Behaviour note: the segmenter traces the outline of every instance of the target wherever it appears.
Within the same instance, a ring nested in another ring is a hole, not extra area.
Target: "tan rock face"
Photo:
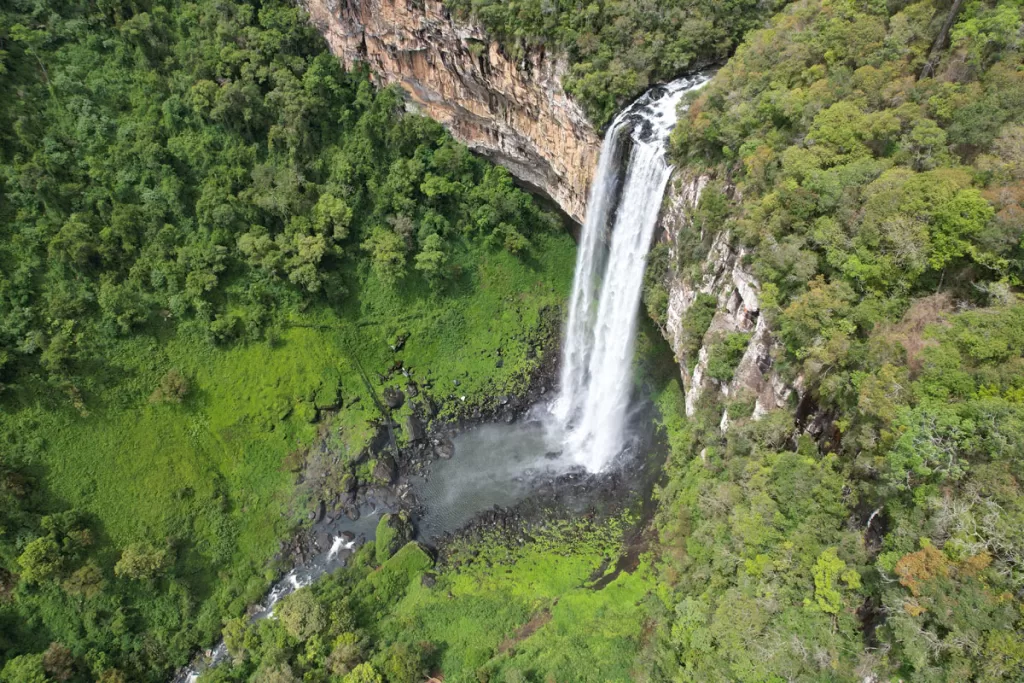
[[[398,83],[408,95],[408,101],[422,113],[438,121],[474,151],[506,167],[523,182],[551,197],[574,221],[583,222],[588,190],[600,150],[600,139],[579,108],[562,90],[561,77],[566,67],[564,60],[537,49],[520,62],[513,61],[477,27],[454,22],[439,0],[300,0],[335,55],[348,67],[365,61],[380,85]]]
[[[685,407],[687,416],[695,415],[700,400],[708,391],[718,391],[726,398],[746,395],[754,398],[753,419],[758,419],[767,412],[785,406],[792,391],[773,368],[773,351],[775,342],[759,306],[760,284],[745,262],[746,250],[733,244],[728,231],[714,235],[708,254],[702,261],[699,276],[670,269],[664,282],[669,298],[664,334],[677,356],[686,390]],[[668,243],[674,264],[685,260],[687,255],[680,253],[679,237],[694,228],[691,215],[709,181],[708,177],[681,169],[670,184],[660,220],[661,239]],[[687,314],[700,292],[718,297],[718,307],[691,368],[683,363],[683,326]],[[718,382],[706,376],[711,342],[733,331],[751,335],[747,348],[730,382]],[[729,421],[723,416],[722,432]]]

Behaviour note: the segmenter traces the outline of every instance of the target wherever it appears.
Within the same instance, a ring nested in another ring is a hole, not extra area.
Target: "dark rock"
[[[394,409],[401,408],[404,403],[405,397],[401,390],[390,387],[387,387],[383,393],[385,402],[389,408]]]
[[[429,573],[424,573],[421,577],[421,585],[426,588],[433,588],[437,582],[436,575]]]
[[[503,368],[504,363],[504,359],[501,357],[499,357],[495,365],[496,368]]]
[[[355,475],[350,472],[346,472],[342,477],[340,483],[340,489],[342,492],[349,493],[356,491],[358,485],[358,481]]]
[[[392,457],[388,455],[380,455],[378,459],[373,471],[373,477],[376,482],[383,485],[389,485],[394,479],[396,472],[396,465]]]
[[[405,430],[410,442],[416,443],[422,441],[426,436],[424,428],[417,418],[413,415],[408,415],[405,420]]]
[[[441,440],[435,447],[435,451],[438,456],[443,459],[450,459],[453,457],[455,448],[453,442],[447,437]]]
[[[355,534],[350,531],[346,530],[341,532],[340,536],[345,543],[351,543],[355,538]]]
[[[453,380],[453,385],[457,387],[460,385],[460,380],[456,379]]]
[[[352,521],[356,521],[361,517],[358,507],[354,506],[347,508],[345,512],[347,517]]]
[[[419,394],[417,386],[413,383],[408,383],[406,386],[406,390],[410,398],[416,398]]]
[[[326,513],[326,504],[324,500],[320,500],[314,512],[314,520],[317,524],[322,521]]]
[[[433,419],[437,414],[437,406],[433,399],[428,396],[424,402],[424,407],[427,417]]]

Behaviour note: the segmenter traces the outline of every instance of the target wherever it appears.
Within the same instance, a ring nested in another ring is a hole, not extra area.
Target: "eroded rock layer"
[[[507,168],[524,183],[552,198],[574,221],[583,222],[588,189],[600,149],[600,139],[580,109],[561,89],[561,76],[566,68],[565,61],[540,49],[531,50],[522,61],[513,61],[480,28],[454,21],[438,0],[300,0],[335,54],[348,67],[364,61],[380,84],[399,84],[408,95],[408,101],[420,111],[445,125],[454,136],[476,152]]]

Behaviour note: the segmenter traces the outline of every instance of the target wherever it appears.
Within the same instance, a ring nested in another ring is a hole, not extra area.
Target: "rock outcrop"
[[[577,223],[584,219],[588,190],[600,149],[600,139],[578,105],[562,90],[561,78],[566,68],[566,61],[539,48],[531,50],[522,60],[513,60],[477,26],[454,21],[439,0],[300,0],[333,52],[348,67],[365,62],[380,85],[397,84],[407,93],[408,104],[445,125],[453,135],[474,151],[509,169],[525,185],[550,197]]]
[[[792,391],[773,369],[772,351],[774,343],[767,322],[761,314],[759,300],[760,284],[744,263],[745,249],[733,247],[729,232],[723,231],[714,236],[696,277],[671,268],[664,283],[668,293],[668,309],[663,331],[677,357],[686,390],[685,408],[688,416],[695,414],[700,398],[709,390],[718,390],[726,397],[750,396],[754,398],[753,419],[785,405]],[[696,229],[690,217],[710,179],[681,169],[670,182],[660,222],[660,238],[668,243],[673,263],[686,262],[686,254],[679,254],[681,234]],[[752,335],[730,382],[721,383],[706,376],[710,343],[730,333],[746,333]],[[684,348],[684,320],[697,297],[701,293],[717,297],[718,305],[695,359],[687,367]],[[723,415],[723,432],[729,416]]]

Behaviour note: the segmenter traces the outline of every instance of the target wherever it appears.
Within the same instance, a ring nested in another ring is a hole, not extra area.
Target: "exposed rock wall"
[[[767,322],[761,314],[759,299],[760,285],[744,262],[745,250],[733,247],[729,231],[714,235],[708,255],[700,265],[699,276],[689,275],[678,268],[670,269],[665,284],[669,297],[665,334],[677,357],[686,390],[686,414],[692,417],[700,399],[709,391],[720,391],[726,398],[746,394],[755,397],[753,417],[757,419],[766,412],[784,406],[792,392],[772,368],[772,351],[774,343]],[[695,228],[690,217],[710,179],[706,176],[693,174],[684,169],[677,172],[669,185],[660,224],[662,239],[668,242],[673,263],[686,263],[688,255],[680,253],[680,236]],[[747,348],[730,382],[722,383],[708,377],[706,373],[711,343],[733,332],[752,334]],[[718,297],[717,309],[696,357],[689,368],[684,359],[683,325],[687,314],[700,292]],[[723,415],[723,432],[729,417]]]
[[[315,26],[324,35],[332,52],[348,67],[365,62],[380,85],[397,84],[407,93],[407,103],[438,121],[474,151],[509,169],[524,183],[552,198],[570,216],[581,224],[585,216],[587,196],[602,142],[578,105],[565,94],[560,83],[566,68],[565,59],[536,48],[515,62],[477,26],[454,21],[439,0],[298,0],[307,10]],[[707,391],[719,391],[726,397],[746,394],[755,396],[754,418],[785,404],[791,392],[772,369],[773,339],[759,308],[759,284],[744,263],[744,250],[733,247],[728,232],[716,235],[696,277],[671,270],[665,284],[670,298],[664,333],[677,356],[686,389],[686,412],[691,416]],[[694,228],[690,217],[709,179],[681,169],[670,183],[661,220],[661,236],[676,252],[679,235]],[[710,343],[730,332],[751,333],[751,340],[731,382],[721,383],[706,376]],[[718,308],[692,367],[686,367],[683,351],[683,321],[699,292],[718,297]],[[673,262],[687,261],[675,253]]]
[[[504,166],[526,184],[552,198],[568,215],[580,223],[584,219],[587,194],[602,142],[580,108],[562,90],[561,77],[567,67],[565,61],[540,49],[532,50],[522,61],[513,61],[477,27],[454,22],[439,0],[300,0],[335,55],[349,68],[359,62],[367,63],[379,84],[399,84],[408,95],[408,101],[424,114],[442,123],[460,140],[476,152]]]

